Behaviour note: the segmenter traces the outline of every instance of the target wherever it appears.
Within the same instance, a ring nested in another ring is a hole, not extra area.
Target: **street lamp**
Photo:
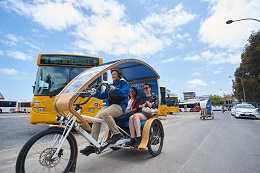
[[[230,20],[226,21],[226,24],[230,24],[237,21],[248,20],[254,20],[260,22],[260,20],[252,18],[243,18],[245,19],[232,20]]]
[[[238,77],[241,81],[241,83],[243,91],[243,97],[244,97],[243,101],[246,102],[245,97],[245,93],[243,81],[243,78],[238,76]]]

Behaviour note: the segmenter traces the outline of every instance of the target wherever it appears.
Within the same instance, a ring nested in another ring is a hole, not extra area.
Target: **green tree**
[[[245,100],[248,102],[260,102],[260,49],[260,29],[257,33],[253,31],[248,40],[248,42],[242,54],[241,55],[241,61],[240,65],[236,70],[234,74],[235,78],[235,82],[234,80],[233,83],[234,94],[237,99],[242,100],[244,97],[243,89],[244,87],[245,96]]]
[[[224,104],[223,98],[221,96],[217,95],[210,95],[209,98],[211,102],[212,105],[215,106],[219,106]]]

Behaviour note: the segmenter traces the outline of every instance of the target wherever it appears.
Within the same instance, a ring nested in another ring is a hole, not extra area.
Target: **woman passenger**
[[[131,87],[130,90],[129,98],[128,103],[128,105],[124,114],[120,117],[119,118],[118,122],[118,126],[123,129],[124,127],[125,122],[129,121],[129,118],[130,116],[138,111],[139,101],[140,103],[140,98],[136,98],[136,97],[138,93],[137,89],[135,87]]]
[[[131,116],[129,119],[129,123],[130,135],[131,137],[130,142],[129,142],[125,144],[129,146],[133,146],[137,149],[141,142],[141,129],[140,122],[148,119],[152,116],[151,115],[146,113],[142,113],[142,109],[143,107],[158,108],[158,98],[154,95],[151,94],[151,92],[152,88],[150,84],[145,84],[143,88],[144,90],[145,96],[141,98],[139,105],[139,111]]]

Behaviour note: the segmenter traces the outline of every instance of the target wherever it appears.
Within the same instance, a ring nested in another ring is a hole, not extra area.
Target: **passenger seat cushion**
[[[125,121],[124,127],[129,127],[129,121],[127,121],[126,123]],[[141,127],[144,127],[146,120],[142,121],[141,122]]]

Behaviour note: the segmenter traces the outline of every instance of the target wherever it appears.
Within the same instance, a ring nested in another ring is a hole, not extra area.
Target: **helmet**
[[[117,68],[112,68],[111,71],[111,75],[113,71],[117,71],[119,79],[121,79],[123,76],[123,71],[121,69]]]

